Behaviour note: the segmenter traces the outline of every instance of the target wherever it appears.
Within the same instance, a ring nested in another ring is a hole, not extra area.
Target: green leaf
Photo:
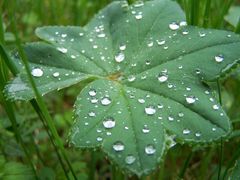
[[[238,6],[232,6],[229,11],[229,12],[227,16],[225,16],[225,20],[231,24],[232,26],[237,27],[237,25],[240,20],[240,7]]]
[[[143,3],[139,2],[130,6],[124,1],[115,1],[104,9],[85,27],[45,27],[37,29],[36,33],[42,39],[49,43],[37,43],[26,45],[26,52],[32,68],[40,68],[43,74],[35,79],[41,93],[44,94],[53,90],[69,86],[88,78],[93,79],[80,93],[75,104],[75,121],[70,134],[70,142],[80,148],[101,148],[109,158],[124,170],[141,176],[155,169],[166,151],[175,144],[175,139],[183,142],[200,143],[209,143],[229,134],[231,127],[228,117],[206,84],[207,81],[213,81],[227,73],[238,64],[240,55],[240,36],[230,32],[186,26],[184,14],[176,2],[168,0],[154,0]],[[14,99],[29,99],[34,98],[30,88],[24,71],[6,87],[7,94]],[[60,72],[61,79],[52,76],[56,72]],[[65,76],[66,73],[70,74],[74,72],[73,76]]]

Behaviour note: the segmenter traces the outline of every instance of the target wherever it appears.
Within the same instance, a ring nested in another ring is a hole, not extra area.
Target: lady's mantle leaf
[[[75,121],[70,135],[71,143],[80,148],[90,148],[101,147],[108,157],[122,168],[140,176],[148,173],[157,167],[157,163],[161,160],[165,150],[174,145],[173,137],[189,142],[210,142],[227,135],[230,131],[231,127],[227,116],[219,104],[214,98],[210,90],[202,81],[211,81],[226,73],[240,61],[240,39],[238,35],[230,32],[215,30],[210,30],[187,26],[183,12],[175,2],[168,0],[153,0],[145,3],[139,2],[130,6],[125,2],[115,1],[103,10],[84,28],[76,27],[45,27],[37,29],[36,33],[42,39],[50,43],[38,43],[26,45],[26,50],[35,75],[36,82],[43,94],[55,89],[65,87],[90,77],[96,79],[82,90],[75,103]],[[8,94],[16,99],[27,99],[34,98],[23,71],[12,83],[7,86]],[[62,79],[53,77],[56,72],[62,75]]]

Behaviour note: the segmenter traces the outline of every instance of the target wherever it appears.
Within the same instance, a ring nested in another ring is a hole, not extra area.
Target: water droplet
[[[57,77],[61,74],[59,72],[55,72],[54,74],[53,72],[53,77]]]
[[[80,36],[83,36],[85,34],[83,33],[79,33]]]
[[[157,44],[160,45],[160,46],[165,44],[167,42],[164,40],[159,40],[161,41],[157,40]]]
[[[145,134],[150,132],[150,129],[145,125],[143,129],[142,130],[143,134],[144,132]]]
[[[61,37],[63,38],[67,37],[67,34],[62,34]]]
[[[154,43],[153,42],[154,41],[149,42],[147,45],[148,47],[152,47]]]
[[[131,82],[135,81],[136,77],[134,75],[130,75],[128,78],[128,81]]]
[[[193,96],[190,96],[186,97],[186,100],[188,104],[194,104],[196,100],[197,99]]]
[[[179,29],[179,25],[175,22],[173,22],[169,24],[169,28],[172,30],[176,30]]]
[[[123,44],[119,46],[119,48],[122,52],[123,51],[126,49],[126,45]]]
[[[159,104],[156,106],[160,109],[164,108],[163,107],[163,104]]]
[[[142,19],[143,15],[142,17],[142,14],[139,14],[135,15],[135,18],[138,20]]]
[[[201,135],[201,133],[197,132],[199,133],[195,133],[195,135],[196,137],[200,137]]]
[[[106,118],[103,122],[103,126],[108,129],[110,129],[114,127],[115,127],[116,122],[115,121],[112,117],[110,117]]]
[[[98,103],[98,99],[97,98],[93,98],[92,100],[91,98],[91,103],[95,104]]]
[[[220,54],[220,55],[215,56],[215,61],[219,63],[220,63],[224,60],[224,56]]]
[[[189,31],[185,30],[181,33],[184,35],[190,34],[189,33]]]
[[[217,105],[213,105],[213,109],[216,110],[220,109],[219,108],[219,106]]]
[[[158,76],[158,81],[162,83],[167,81],[168,79],[168,75],[165,73],[160,73]]]
[[[39,68],[34,68],[31,72],[32,76],[36,77],[40,77],[43,76],[43,70]]]
[[[145,63],[146,65],[150,65],[151,63],[150,59],[149,61],[148,59]]]
[[[145,149],[145,153],[149,155],[153,155],[156,151],[155,147],[153,147],[155,146],[150,144],[146,146]]]
[[[179,113],[178,114],[179,117],[183,117],[184,115],[185,114],[181,112]]]
[[[147,106],[149,107],[145,107],[145,113],[149,115],[152,115],[156,113],[156,110],[154,106]]]
[[[87,114],[91,117],[95,117],[96,115],[96,113],[92,111]]]
[[[76,59],[76,56],[75,55],[71,55],[72,60],[73,59]]]
[[[115,58],[116,62],[120,63],[121,62],[125,59],[125,57],[124,53],[121,52],[115,56]]]
[[[133,155],[128,155],[125,159],[126,164],[130,164],[129,165],[134,163],[136,159]]]
[[[97,93],[96,90],[92,89],[87,93],[91,96],[96,96]]]
[[[113,144],[113,149],[118,152],[123,151],[125,147],[124,148],[124,144],[120,141],[118,141]]]
[[[57,50],[61,52],[61,53],[65,53],[64,54],[68,52],[68,49],[67,49],[63,47],[57,47]]]
[[[187,135],[191,133],[192,132],[188,129],[184,129],[183,132],[184,135]]]
[[[178,24],[181,26],[187,26],[187,22],[186,21],[182,21]]]
[[[146,102],[145,101],[144,99],[138,99],[138,102],[142,104]]]
[[[102,38],[106,37],[106,34],[102,33],[103,34],[98,34],[99,39],[100,38]]]
[[[206,33],[200,32],[199,33],[200,38],[201,37],[205,37],[206,35]]]
[[[97,137],[97,141],[100,142],[104,139],[101,137]]]
[[[111,103],[111,99],[109,97],[105,97],[101,99],[101,104],[105,106],[109,105]]]
[[[212,131],[216,131],[216,127],[215,129],[213,126]]]
[[[175,119],[171,116],[169,116],[168,119],[169,121],[173,121]]]

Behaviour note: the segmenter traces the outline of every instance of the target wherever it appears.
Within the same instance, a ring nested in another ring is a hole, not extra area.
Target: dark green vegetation
[[[30,44],[24,52],[20,39],[25,42],[35,40],[32,31],[37,26],[52,24],[69,25],[84,25],[98,9],[104,6],[108,2],[72,1],[74,3],[53,1],[49,3],[42,1],[37,1],[33,4],[20,1],[11,1],[7,3],[1,2],[3,23],[1,37],[1,90],[5,86],[10,76],[9,69],[15,76],[20,69],[21,73],[8,88],[8,94],[14,99],[30,99],[34,95],[37,100],[31,100],[30,104],[19,102],[15,103],[9,102],[1,93],[1,102],[3,106],[1,117],[1,163],[0,176],[6,178],[13,174],[13,178],[17,179],[16,174],[25,178],[43,177],[55,178],[80,178],[109,177],[123,179],[124,175],[106,160],[101,152],[93,152],[76,150],[67,146],[68,133],[73,123],[72,118],[72,105],[75,98],[86,84],[90,81],[107,76],[110,81],[102,80],[96,81],[82,91],[81,95],[76,104],[77,119],[84,119],[86,115],[94,118],[98,112],[91,111],[91,105],[84,97],[95,96],[95,89],[103,106],[99,112],[104,112],[107,105],[111,104],[117,98],[117,103],[108,110],[113,117],[108,117],[103,125],[109,129],[115,125],[115,119],[124,117],[125,129],[132,131],[134,126],[141,126],[143,133],[136,136],[142,141],[133,144],[130,133],[123,133],[118,127],[109,137],[97,136],[96,132],[92,134],[77,121],[71,133],[71,142],[80,147],[97,146],[93,142],[100,142],[104,139],[104,151],[121,167],[140,175],[154,167],[157,161],[165,159],[157,172],[145,178],[160,179],[192,178],[203,179],[211,178],[216,179],[227,178],[233,166],[240,168],[236,161],[240,155],[238,144],[239,100],[239,77],[238,70],[232,71],[223,71],[224,67],[239,60],[239,37],[229,32],[199,29],[171,24],[168,28],[163,26],[174,21],[181,22],[184,18],[182,12],[174,3],[168,4],[168,8],[162,8],[163,20],[159,22],[162,28],[159,33],[171,38],[167,39],[156,39],[158,34],[150,33],[152,38],[143,41],[146,45],[146,50],[155,47],[155,43],[159,45],[165,45],[162,50],[147,52],[140,54],[136,62],[146,64],[140,66],[136,65],[137,69],[129,68],[125,63],[129,55],[133,60],[139,47],[129,46],[118,41],[119,50],[124,51],[124,55],[114,51],[116,63],[124,62],[118,66],[102,64],[91,64],[85,59],[80,67],[77,63],[73,66],[65,61],[66,57],[56,53],[56,48],[64,54],[67,47],[70,52],[76,47],[82,47],[75,34],[89,33],[77,28],[72,29],[60,28],[43,28],[37,30],[37,35],[48,42],[52,37],[56,43],[65,37],[68,43],[70,34],[78,40],[73,48],[69,48],[70,43],[59,47],[54,42],[55,50],[52,46],[44,44]],[[235,9],[231,10],[232,14],[223,19],[231,6],[238,5],[235,1],[189,1],[178,1],[185,10],[188,23],[202,27],[219,28],[239,32],[238,14]],[[168,100],[166,102],[158,96],[154,84],[153,77],[162,83],[168,80],[173,83],[159,90],[167,96],[184,104],[190,104],[188,109]],[[158,66],[158,61],[179,58],[184,62],[170,63],[154,72],[155,68],[146,75],[149,82],[146,87],[139,80],[145,75],[139,73],[146,70],[150,67]],[[112,6],[113,10],[106,12],[105,17],[114,19],[117,38],[122,33],[121,29],[127,19],[122,18],[123,23],[117,21],[123,14]],[[154,7],[144,9],[131,16],[138,21],[142,22],[148,13],[157,14],[162,7],[161,3],[155,2]],[[149,123],[154,117],[157,105],[160,100],[169,109],[156,117],[168,119],[157,125]],[[203,149],[203,144],[182,145],[178,144],[174,146],[162,157],[162,153],[165,146],[171,147],[174,143],[171,138],[176,135],[177,142],[189,141],[201,143],[208,142]],[[132,107],[130,115],[149,120],[146,125],[138,123],[134,125],[126,125],[129,121],[129,110],[124,110],[125,106]],[[47,59],[59,60],[58,66],[50,69],[41,65],[34,69],[32,64],[29,70],[28,59],[32,63],[43,62],[47,66]],[[195,96],[186,95],[183,101],[180,97],[181,87],[176,95],[169,89],[181,86],[183,81],[187,86],[185,91],[193,91]],[[43,99],[40,94],[69,85],[74,84],[83,79],[88,79],[72,88],[48,95]],[[14,58],[22,57],[22,65],[13,64],[7,53],[12,49],[18,49],[18,54]],[[140,98],[147,94],[141,90],[148,91],[154,98],[144,106],[135,105],[132,99],[136,96],[140,104],[147,100]],[[109,47],[107,42],[92,38],[97,45],[90,46],[83,40],[83,46],[89,50],[104,46]],[[211,96],[220,102],[211,103],[206,99],[210,90],[199,81],[199,77],[205,81],[212,80],[206,84],[212,88]],[[41,77],[43,69],[53,79],[37,79],[37,85],[42,87],[37,89],[31,75]],[[137,154],[127,147],[137,145],[144,150],[147,155]],[[138,42],[142,38],[141,34],[151,21],[156,22],[149,16],[145,24],[138,33]],[[130,34],[137,26],[126,26],[129,35],[130,43],[134,41],[136,34]],[[229,133],[230,129],[227,116],[223,113],[220,105],[221,103],[233,123],[233,132]],[[180,125],[173,122],[177,114],[186,118],[186,122]],[[115,70],[116,66],[119,72],[124,72],[122,82],[128,86],[123,87],[115,83],[122,74]],[[59,77],[59,72],[69,75],[60,79],[58,84],[48,84]],[[112,151],[122,151],[123,143],[127,154],[120,156]],[[81,73],[68,74],[68,69],[75,70],[82,67]],[[145,55],[159,56],[159,51],[162,59],[146,59]],[[96,26],[100,20],[90,22],[88,30]],[[28,83],[34,89],[26,90],[22,82]],[[111,93],[106,98],[103,93],[112,88]],[[86,136],[86,140],[78,137],[78,131]],[[178,78],[191,77],[191,83]],[[167,130],[169,141],[164,145],[166,136],[165,129]],[[188,111],[189,107],[195,109],[196,115]],[[201,62],[192,63],[192,59],[200,58]],[[157,143],[143,143],[153,140],[154,135]],[[135,165],[129,162],[139,162],[141,168]],[[232,174],[233,178],[238,176],[235,169]],[[118,116],[111,111],[122,111]],[[98,38],[105,38],[104,34],[98,34]],[[61,38],[57,39],[56,33],[61,33]],[[148,134],[155,133],[149,137],[141,134]],[[136,75],[132,76],[132,73],[142,75],[141,78]],[[200,52],[194,52],[198,49],[205,48]],[[26,71],[22,71],[21,66],[25,66]],[[198,76],[192,74],[193,68]],[[198,119],[199,125],[192,121]],[[199,113],[203,118],[195,117]],[[139,3],[136,8],[143,8]],[[96,53],[89,54],[96,58]],[[197,101],[200,105],[192,106]],[[182,74],[179,70],[186,68]],[[174,66],[179,68],[174,72]],[[144,117],[143,110],[148,116]],[[98,130],[101,134],[102,129],[93,129]],[[51,18],[45,16],[49,13]],[[88,38],[94,35],[90,33]],[[226,79],[226,73],[230,74]],[[19,93],[19,89],[25,91]],[[215,109],[219,113],[217,117]],[[219,74],[223,75],[220,79]],[[80,104],[85,106],[83,109]]]

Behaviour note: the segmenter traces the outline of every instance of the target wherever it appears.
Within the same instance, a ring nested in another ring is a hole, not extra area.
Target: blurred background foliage
[[[186,179],[217,179],[219,162],[222,156],[222,171],[221,177],[223,177],[224,172],[232,167],[240,156],[240,69],[231,72],[229,76],[221,78],[221,85],[223,105],[233,123],[233,131],[228,138],[224,139],[222,145],[219,143],[209,145],[205,147],[201,146],[197,146],[193,148],[186,145],[177,145],[169,151],[165,158],[165,162],[157,172],[150,176],[142,178],[149,179],[175,179],[183,177]],[[4,40],[5,47],[10,50],[16,47],[15,40],[11,27],[11,18],[8,11],[12,8],[12,2],[16,1],[16,7],[15,12],[18,30],[22,42],[37,41],[34,31],[36,27],[50,25],[71,25],[84,26],[94,15],[97,11],[107,5],[112,0],[0,0],[1,15],[3,20]],[[44,98],[51,114],[54,120],[54,123],[64,143],[67,154],[79,179],[124,179],[128,178],[112,165],[108,161],[102,153],[96,150],[95,152],[77,150],[68,146],[67,139],[68,135],[68,131],[72,123],[73,105],[75,98],[85,84],[81,84],[74,87],[59,91],[58,93],[51,93]],[[40,179],[65,179],[64,173],[61,167],[54,149],[42,124],[37,115],[29,103],[23,102],[15,102],[14,107],[17,119],[17,126],[20,132],[24,142],[30,154],[31,159],[37,170],[37,173]],[[240,32],[239,22],[240,12],[240,0],[177,0],[185,11],[188,22],[190,24],[208,28],[213,28],[224,29],[232,31]],[[3,106],[0,106],[0,179],[34,179],[34,175],[29,165],[23,150],[14,137],[14,133],[12,125],[8,118]],[[216,84],[211,85],[216,91]],[[187,169],[182,169],[187,162]],[[0,102],[4,102],[1,95]],[[128,0],[132,3],[136,0]],[[132,177],[129,179],[136,179],[136,177]],[[221,154],[221,147],[223,147]]]

